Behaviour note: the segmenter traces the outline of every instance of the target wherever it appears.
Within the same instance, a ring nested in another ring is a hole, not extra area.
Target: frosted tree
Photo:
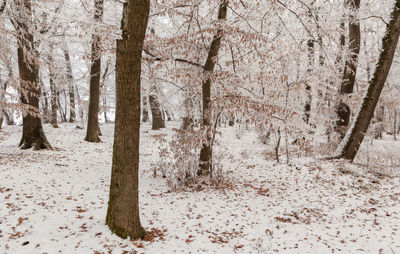
[[[396,0],[394,5],[389,24],[388,24],[385,36],[382,40],[382,50],[372,78],[370,81],[364,96],[362,100],[357,114],[353,122],[344,139],[338,149],[338,158],[344,158],[353,161],[359,149],[372,118],[377,104],[391,67],[398,42],[400,31],[400,0]]]

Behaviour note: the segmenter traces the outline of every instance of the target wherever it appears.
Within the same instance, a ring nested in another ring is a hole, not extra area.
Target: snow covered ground
[[[61,124],[58,130],[45,124],[45,132],[55,151],[22,151],[17,147],[23,127],[7,126],[0,133],[0,253],[217,253],[400,253],[400,168],[380,172],[380,168],[352,165],[342,162],[329,162],[312,159],[294,159],[290,165],[280,164],[266,158],[266,147],[260,144],[253,132],[245,132],[241,139],[236,139],[232,128],[224,129],[221,144],[232,153],[225,165],[232,171],[232,185],[221,189],[198,185],[186,191],[171,191],[162,177],[153,177],[152,164],[159,158],[153,135],[160,132],[149,131],[150,126],[144,125],[142,131],[140,182],[140,204],[142,225],[156,237],[147,241],[136,241],[122,240],[111,233],[105,224],[111,166],[113,125],[102,125],[102,143],[94,144],[83,141],[86,132],[70,124]],[[396,143],[391,141],[391,148]]]

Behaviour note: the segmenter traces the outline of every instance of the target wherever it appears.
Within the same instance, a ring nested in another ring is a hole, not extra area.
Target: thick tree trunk
[[[131,240],[144,237],[146,233],[140,223],[138,186],[140,121],[141,112],[140,108],[141,90],[140,84],[141,68],[141,59],[144,40],[149,14],[150,4],[150,0],[128,0],[124,3],[123,12],[123,17],[121,23],[122,35],[122,39],[117,41],[116,76],[116,115],[113,154],[112,170],[109,199],[106,222],[112,232],[123,238],[130,237]]]
[[[74,81],[72,72],[72,68],[69,51],[68,50],[67,46],[66,44],[63,50],[65,60],[66,64],[66,78],[68,83],[69,93],[69,105],[70,115],[69,122],[73,123],[74,122],[76,121],[75,101],[75,96]]]
[[[348,131],[346,135],[338,149],[338,156],[336,157],[347,159],[353,161],[364,138],[366,132],[368,128],[376,106],[390,70],[395,52],[398,43],[400,32],[400,0],[396,0],[394,8],[392,13],[390,22],[387,28],[386,34],[382,40],[382,50],[372,79],[369,84],[360,106],[359,110],[351,127]]]
[[[343,78],[340,90],[339,92],[340,96],[340,102],[337,108],[337,113],[338,119],[336,123],[337,131],[341,136],[342,139],[350,123],[351,110],[348,104],[344,100],[345,95],[349,96],[353,93],[356,77],[358,61],[358,56],[360,51],[361,35],[360,28],[360,24],[354,14],[350,14],[349,31],[349,44],[350,58],[346,60],[345,65]],[[360,0],[347,0],[347,5],[351,10],[353,12],[358,12],[360,5]]]
[[[198,172],[199,175],[209,174],[211,171],[212,148],[211,145],[212,134],[211,125],[211,79],[209,76],[202,85],[202,101],[203,105],[202,112],[202,125],[206,132],[205,142],[203,140],[202,148],[200,152],[200,169]],[[223,30],[218,28],[217,33],[214,37],[209,50],[207,59],[204,67],[204,71],[206,76],[213,74],[215,65],[216,57],[217,59],[219,51],[221,44],[221,39],[223,35]],[[219,21],[225,20],[227,15],[228,0],[223,0],[219,8],[218,17]]]
[[[142,98],[143,107],[142,114],[142,122],[146,123],[149,119],[148,106],[148,98],[145,94]]]
[[[90,93],[89,104],[88,121],[87,132],[85,140],[89,142],[100,142],[99,133],[99,128],[98,117],[99,109],[100,87],[101,63],[100,40],[100,36],[96,31],[92,36],[92,56],[90,74]],[[104,0],[95,0],[95,11],[94,18],[95,22],[99,22],[102,20],[104,7]]]
[[[158,130],[165,127],[165,124],[162,111],[161,108],[156,92],[154,90],[156,89],[152,89],[153,91],[149,96],[149,102],[151,110],[152,116],[152,130]]]
[[[32,19],[30,0],[25,0],[21,1],[15,1],[20,10],[19,17],[12,21],[16,28],[18,34],[17,39],[18,62],[21,91],[21,100],[22,104],[29,107],[29,112],[23,116],[23,134],[19,146],[23,149],[28,149],[32,147],[36,149],[52,149],[44,133],[39,115],[39,100],[41,92],[41,88],[38,82],[38,67],[35,59],[34,39],[29,27],[30,24],[22,23]]]

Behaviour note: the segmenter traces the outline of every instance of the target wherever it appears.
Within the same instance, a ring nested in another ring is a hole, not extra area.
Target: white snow
[[[102,143],[94,144],[83,141],[85,130],[76,129],[73,124],[61,124],[59,130],[45,124],[45,132],[55,151],[20,150],[17,146],[21,136],[22,126],[5,126],[0,135],[0,253],[222,253],[400,253],[400,183],[399,174],[378,177],[376,170],[343,162],[331,162],[308,159],[293,159],[292,165],[278,164],[266,158],[266,148],[257,141],[255,132],[244,132],[240,140],[235,138],[234,128],[222,129],[221,151],[225,148],[233,155],[223,163],[231,172],[232,184],[216,190],[212,186],[197,184],[185,191],[171,191],[163,177],[154,177],[152,164],[157,162],[158,156],[156,143],[149,125],[144,125],[141,132],[140,205],[142,225],[149,231],[153,228],[159,229],[159,236],[152,241],[135,241],[123,240],[112,234],[105,223],[111,167],[113,124],[102,125]]]

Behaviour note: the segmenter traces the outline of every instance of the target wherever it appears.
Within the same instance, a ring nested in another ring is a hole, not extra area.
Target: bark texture
[[[349,45],[350,57],[346,60],[345,65],[342,84],[341,85],[339,93],[340,95],[340,102],[337,108],[337,113],[338,119],[336,123],[337,131],[341,134],[343,139],[344,134],[350,123],[351,110],[349,106],[343,99],[344,96],[350,96],[353,92],[356,79],[358,61],[358,57],[360,50],[361,38],[360,23],[353,14],[350,15],[349,30]],[[351,10],[353,12],[358,12],[360,5],[360,0],[347,0],[347,5]]]
[[[112,232],[123,238],[130,237],[131,240],[144,237],[146,233],[140,222],[138,187],[140,120],[141,111],[140,108],[141,90],[140,83],[142,50],[149,16],[150,0],[129,0],[124,3],[123,12],[123,17],[121,23],[122,35],[122,39],[117,41],[116,74],[116,113],[112,169],[109,200],[107,213],[106,222]]]
[[[208,174],[211,172],[210,170],[212,155],[211,138],[212,140],[211,125],[211,77],[208,77],[202,85],[202,102],[203,106],[202,119],[202,125],[206,132],[206,138],[203,143],[202,148],[200,152],[200,169],[198,172],[199,175]],[[218,55],[221,44],[221,40],[223,35],[223,29],[218,29],[216,34],[213,39],[209,50],[207,59],[204,67],[205,75],[208,76],[213,74],[215,66],[215,62]],[[223,0],[219,8],[218,16],[218,20],[221,21],[225,20],[227,15],[228,0]]]
[[[400,0],[396,0],[391,16],[391,19],[384,37],[382,40],[382,49],[372,80],[370,81],[363,99],[353,124],[351,128],[348,131],[338,150],[338,158],[344,158],[353,161],[357,153],[372,119],[374,112],[392,64],[400,33]]]
[[[84,141],[93,142],[100,142],[99,133],[98,113],[99,113],[100,87],[101,63],[100,36],[96,31],[92,36],[92,49],[91,58],[90,81],[90,93],[89,104],[88,119],[87,133]],[[102,20],[104,8],[104,0],[95,0],[95,11],[94,18],[95,22],[99,22]]]
[[[19,13],[19,17],[12,21],[16,28],[17,36],[18,65],[21,90],[21,103],[29,108],[29,113],[23,115],[23,134],[19,146],[23,149],[28,149],[32,147],[36,149],[52,149],[44,133],[39,115],[39,101],[41,90],[38,80],[38,69],[37,62],[35,59],[34,39],[33,35],[30,31],[28,22],[32,19],[31,6],[30,0],[19,0],[15,2],[20,11]]]

